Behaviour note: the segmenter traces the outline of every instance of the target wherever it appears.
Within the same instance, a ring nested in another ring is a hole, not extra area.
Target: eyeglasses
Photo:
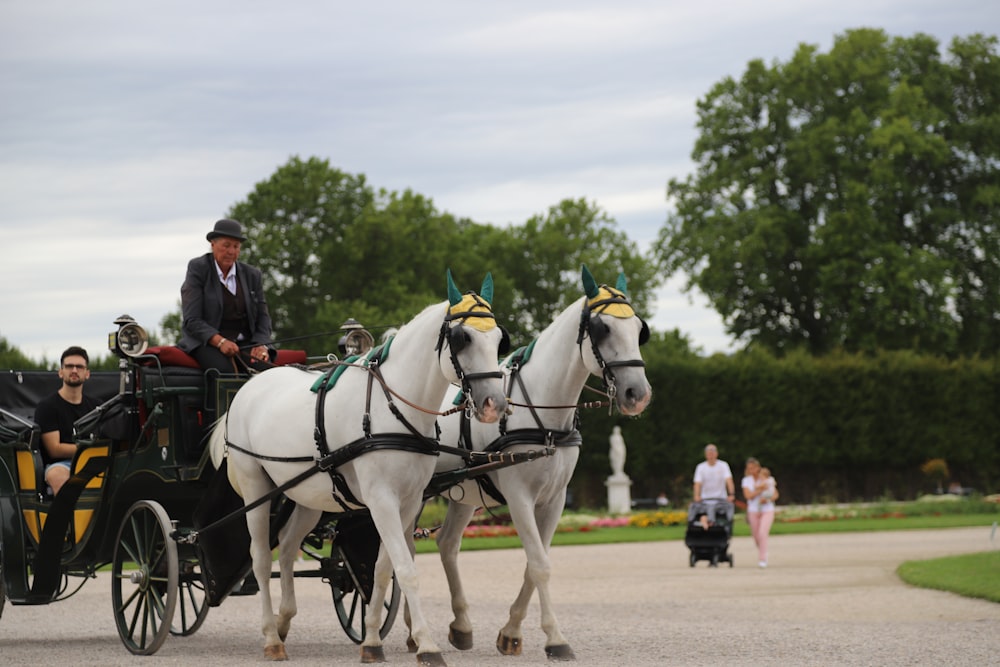
[[[73,370],[86,370],[88,366],[77,364],[64,364],[63,367],[64,369]]]

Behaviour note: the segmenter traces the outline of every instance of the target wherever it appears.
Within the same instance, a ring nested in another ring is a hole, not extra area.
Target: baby
[[[771,475],[769,468],[761,467],[756,480],[756,487],[763,489],[758,496],[765,502],[770,501],[774,498],[776,489],[776,481]]]

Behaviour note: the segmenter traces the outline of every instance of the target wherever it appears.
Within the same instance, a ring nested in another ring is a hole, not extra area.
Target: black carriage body
[[[33,418],[37,402],[59,389],[60,381],[52,371],[0,371],[0,614],[4,598],[16,604],[48,604],[67,596],[69,577],[89,578],[96,570],[112,563],[117,576],[129,524],[133,533],[144,533],[149,522],[172,523],[174,527],[162,533],[157,544],[176,547],[181,579],[170,580],[179,604],[192,603],[176,629],[168,624],[147,640],[144,629],[123,629],[124,606],[116,616],[121,638],[130,652],[148,655],[158,650],[166,631],[185,635],[197,630],[209,606],[218,606],[238,585],[250,568],[249,538],[239,499],[211,463],[206,440],[217,414],[223,414],[247,377],[238,375],[207,377],[202,369],[181,365],[163,365],[160,360],[180,358],[170,347],[122,360],[121,372],[93,372],[84,390],[101,401],[100,407],[76,422],[79,450],[72,463],[73,476],[55,498],[45,489],[39,429]],[[361,510],[342,515],[325,514],[301,548],[321,566],[295,575],[320,577],[329,583],[339,620],[352,642],[364,641],[365,602],[371,597],[379,537],[368,512]],[[433,481],[429,494],[500,467],[534,459],[536,454],[500,457],[496,462],[485,452],[476,464]],[[401,595],[395,580],[383,607],[382,638],[392,626]],[[272,506],[272,529],[277,529],[291,510],[291,502],[276,496]],[[294,352],[279,363],[304,363],[305,353]],[[167,601],[166,583],[156,596]],[[225,525],[201,530],[221,519]],[[113,582],[112,597],[122,595]],[[214,396],[208,396],[208,385],[215,386]],[[178,585],[188,593],[176,595]]]
[[[0,380],[0,508],[0,561],[7,596],[13,604],[47,604],[63,593],[65,575],[86,576],[112,560],[118,531],[129,508],[138,500],[151,499],[162,505],[173,521],[188,527],[212,471],[204,441],[213,417],[206,398],[204,373],[198,369],[160,366],[155,355],[128,362],[123,372],[93,372],[85,390],[103,401],[99,409],[77,422],[79,451],[73,462],[74,477],[55,499],[44,488],[38,427],[32,419],[36,402],[60,387],[53,372],[10,372]],[[233,394],[242,379],[220,378],[219,387]]]

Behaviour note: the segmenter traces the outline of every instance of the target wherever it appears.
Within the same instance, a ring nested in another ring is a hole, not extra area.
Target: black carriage
[[[102,399],[101,405],[76,423],[78,451],[72,463],[72,478],[54,498],[44,483],[39,427],[33,421],[34,405],[59,387],[51,372],[8,371],[0,379],[0,617],[6,600],[14,605],[47,604],[68,598],[101,568],[111,568],[113,612],[120,637],[129,652],[146,655],[156,652],[169,635],[191,635],[201,626],[210,607],[219,605],[228,595],[253,592],[253,582],[245,579],[250,569],[249,540],[241,510],[243,503],[213,467],[205,444],[209,428],[247,378],[236,374],[209,376],[176,347],[147,348],[145,332],[132,319],[122,315],[108,342],[120,359],[120,372],[93,372],[86,390]],[[364,605],[371,591],[379,538],[367,513],[324,517],[301,547],[315,563],[295,576],[319,577],[329,583],[338,617],[348,636],[356,643],[364,641]],[[395,583],[385,603],[382,637],[392,626],[400,598]],[[349,326],[340,342],[350,346],[371,345],[371,335],[358,326]],[[276,527],[289,512],[289,502],[277,495],[272,501],[272,516]],[[308,362],[304,352],[281,350],[278,364]],[[218,522],[220,508],[231,513]]]

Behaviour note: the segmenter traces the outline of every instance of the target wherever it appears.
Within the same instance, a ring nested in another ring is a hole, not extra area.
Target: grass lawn
[[[916,586],[954,592],[965,596],[984,599],[994,602],[1000,603],[1000,550],[933,559],[924,561],[906,561],[898,567],[897,574],[906,582]]]

